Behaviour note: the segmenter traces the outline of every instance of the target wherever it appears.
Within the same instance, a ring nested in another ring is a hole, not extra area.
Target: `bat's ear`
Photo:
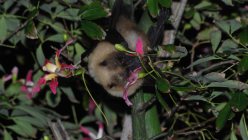
[[[126,3],[122,0],[115,0],[114,4],[111,11],[110,24],[110,29],[112,29],[116,28],[116,25],[118,21],[120,16],[124,16],[130,19],[132,18],[133,12],[133,6],[132,4],[128,4]]]
[[[159,15],[157,17],[157,21],[153,26],[152,25],[148,31],[147,35],[150,42],[150,46],[152,49],[156,49],[157,46],[162,42],[163,34],[163,33],[165,29],[165,23],[168,23],[169,19],[169,18],[171,14],[170,10],[167,8],[162,8],[160,11]]]

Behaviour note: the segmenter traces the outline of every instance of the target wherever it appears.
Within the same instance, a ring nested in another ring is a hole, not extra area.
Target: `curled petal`
[[[56,90],[58,86],[58,82],[57,79],[53,79],[50,83],[49,86],[53,94],[56,94]]]
[[[61,51],[59,50],[56,51],[55,60],[55,65],[59,68],[61,68],[61,65],[59,61],[59,58]]]
[[[58,75],[53,73],[49,74],[48,74],[44,76],[45,81],[49,81],[56,78]]]
[[[26,82],[32,81],[32,72],[34,71],[30,70],[29,70],[26,77]]]
[[[131,106],[132,104],[130,100],[128,98],[128,91],[129,87],[133,85],[139,78],[139,73],[142,69],[143,68],[139,67],[135,69],[130,75],[127,80],[127,82],[125,86],[124,87],[123,98],[125,102],[128,106]]]
[[[56,65],[47,60],[46,60],[45,64],[42,68],[43,70],[51,73],[55,73],[57,69],[59,69],[61,68]]]
[[[3,82],[5,82],[9,81],[12,77],[12,75],[5,75],[7,76],[3,76]]]
[[[144,54],[143,45],[143,43],[140,37],[137,39],[136,46],[136,53],[141,56],[145,55]]]
[[[16,67],[13,67],[12,71],[12,75],[17,75],[19,70],[18,71],[18,67],[14,66]]]
[[[127,105],[128,106],[132,106],[132,102],[129,100],[128,95],[128,88],[130,87],[130,83],[128,81],[124,88],[123,97],[124,100]]]
[[[75,66],[70,64],[71,65],[66,64],[62,63],[64,64],[61,64],[61,68],[65,69],[69,69],[72,70],[77,68]]]
[[[97,139],[96,135],[86,128],[87,127],[80,126],[80,129],[83,134],[84,132],[84,134],[89,136],[90,138],[95,140],[96,139]]]
[[[103,123],[102,122],[98,122],[98,128],[97,139],[99,139],[103,137],[103,128],[104,130]]]

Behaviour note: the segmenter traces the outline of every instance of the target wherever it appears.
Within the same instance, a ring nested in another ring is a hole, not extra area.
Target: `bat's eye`
[[[107,62],[108,61],[104,60],[98,64],[101,66],[107,66]]]
[[[111,83],[107,85],[110,89],[116,86],[116,84],[115,83]]]

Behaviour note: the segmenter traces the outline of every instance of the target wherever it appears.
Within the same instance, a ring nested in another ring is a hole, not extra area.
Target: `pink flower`
[[[30,99],[37,93],[40,91],[40,85],[38,84],[35,85],[32,79],[32,70],[29,70],[27,74],[25,82],[23,86],[21,86],[21,91],[25,93],[26,93],[27,97]]]
[[[128,78],[127,82],[124,87],[123,98],[127,105],[130,106],[133,104],[131,102],[128,98],[128,91],[129,87],[133,85],[139,78],[139,73],[142,69],[143,68],[139,67],[137,68],[132,72]]]
[[[138,56],[143,56],[144,55],[143,44],[143,43],[140,37],[137,39],[136,46],[136,50],[135,50]]]
[[[89,109],[88,110],[89,114],[93,114],[94,109],[95,111],[96,106],[95,102],[90,98],[89,101],[89,107],[88,105]]]
[[[3,76],[3,82],[6,82],[12,79],[12,80],[14,83],[17,79],[18,73],[18,70],[19,72],[18,67],[17,68],[16,66],[12,68],[11,73],[11,74]]]
[[[49,73],[47,74],[41,78],[40,78],[39,82],[41,86],[42,85],[49,81],[50,81],[49,86],[53,94],[56,94],[56,90],[58,86],[57,76],[58,77],[62,77],[67,78],[73,75],[73,71],[76,67],[72,65],[69,65],[64,63],[60,63],[59,60],[60,55],[63,50],[63,49],[75,41],[73,40],[69,40],[65,43],[67,44],[61,49],[56,51],[55,60],[55,64],[51,62],[48,60],[46,60],[45,64],[42,69],[47,72]]]
[[[99,122],[97,122],[98,124],[98,131],[97,135],[90,131],[90,130],[83,126],[80,126],[80,129],[82,133],[88,136],[89,136],[89,137],[82,139],[85,140],[92,140],[93,139],[94,140],[99,139],[103,137],[103,132],[104,126],[103,128],[103,123]]]

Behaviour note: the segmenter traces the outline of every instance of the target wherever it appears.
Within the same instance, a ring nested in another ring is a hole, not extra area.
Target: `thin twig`
[[[215,117],[213,117],[201,123],[199,123],[196,125],[191,126],[180,130],[175,131],[175,134],[181,134],[186,132],[187,131],[191,130],[195,130],[199,128],[203,127],[208,123],[213,121],[217,118]]]
[[[222,65],[229,64],[233,64],[236,62],[233,60],[228,60],[226,61],[222,61],[218,63],[213,64],[210,66],[197,72],[197,75],[200,75],[205,72],[215,68]]]

